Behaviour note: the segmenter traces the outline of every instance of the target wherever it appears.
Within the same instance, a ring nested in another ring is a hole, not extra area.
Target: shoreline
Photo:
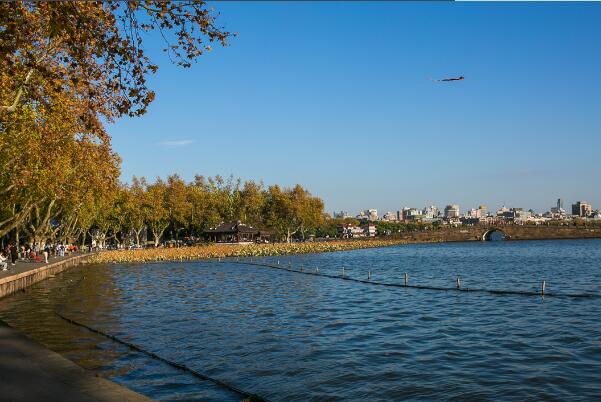
[[[428,244],[473,242],[482,240],[475,238],[441,239],[437,238],[421,239],[416,236],[424,233],[418,233],[412,238],[392,238],[341,240],[334,240],[319,242],[291,243],[256,244],[224,244],[214,243],[210,244],[175,248],[158,248],[127,250],[114,250],[101,252],[89,259],[88,263],[138,263],[195,261],[236,257],[243,258],[285,256],[291,255],[314,254],[355,250],[396,246],[408,244]],[[577,236],[529,238],[510,238],[504,241],[553,240],[571,240],[601,238],[601,233],[595,233],[595,236]]]

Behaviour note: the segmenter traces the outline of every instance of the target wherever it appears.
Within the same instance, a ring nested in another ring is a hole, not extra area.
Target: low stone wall
[[[601,228],[565,226],[561,227],[546,226],[499,225],[501,226],[472,226],[453,228],[447,228],[429,231],[397,234],[389,237],[405,239],[414,242],[451,242],[474,241],[481,241],[486,232],[494,229],[502,231],[506,236],[506,240],[539,240],[601,238]]]
[[[38,268],[16,274],[8,277],[0,278],[0,298],[10,294],[14,293],[42,280],[59,273],[67,269],[85,262],[94,254],[81,254],[59,261],[45,265],[43,265]]]

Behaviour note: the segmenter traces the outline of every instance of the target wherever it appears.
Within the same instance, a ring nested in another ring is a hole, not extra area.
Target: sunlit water
[[[601,300],[529,296],[505,296],[382,287],[227,262],[191,262],[136,265],[91,265],[74,269],[0,301],[0,318],[75,362],[154,399],[236,401],[240,397],[59,319],[54,311],[130,341],[160,355],[274,401],[399,400],[593,400],[601,398]],[[575,240],[413,245],[326,254],[268,258],[264,260],[328,273],[340,274],[343,265],[348,276],[365,279],[370,269],[374,281],[401,282],[407,272],[411,283],[452,287],[458,275],[465,287],[537,291],[544,279],[549,293],[601,293],[601,240]]]

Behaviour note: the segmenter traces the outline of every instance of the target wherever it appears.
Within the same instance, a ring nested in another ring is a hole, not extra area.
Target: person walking
[[[48,262],[48,258],[50,253],[50,249],[48,245],[46,245],[43,252],[44,258],[45,263],[47,264]]]
[[[4,256],[4,252],[2,250],[0,253],[0,268],[3,272],[4,271],[8,270],[8,265],[6,261],[7,258]]]
[[[16,261],[18,258],[18,249],[16,244],[12,244],[14,245],[11,245],[10,253],[11,259],[11,263],[13,266],[16,265]]]

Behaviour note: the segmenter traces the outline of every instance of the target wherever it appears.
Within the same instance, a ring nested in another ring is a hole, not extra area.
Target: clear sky
[[[299,183],[324,199],[327,211],[345,210],[355,215],[359,209],[376,208],[381,212],[407,206],[460,204],[462,211],[483,203],[494,209],[502,204],[545,211],[561,196],[567,208],[575,200],[585,199],[601,209],[601,3],[418,3],[300,2],[218,2],[212,4],[221,14],[220,21],[229,30],[239,32],[226,49],[218,46],[187,71],[170,65],[157,48],[163,44],[151,38],[145,46],[161,67],[150,83],[158,96],[144,117],[123,119],[108,127],[115,149],[123,157],[122,180],[129,181],[133,175],[153,178],[176,173],[189,180],[196,174],[234,176],[290,186]],[[465,81],[438,84],[431,79],[465,75]]]

